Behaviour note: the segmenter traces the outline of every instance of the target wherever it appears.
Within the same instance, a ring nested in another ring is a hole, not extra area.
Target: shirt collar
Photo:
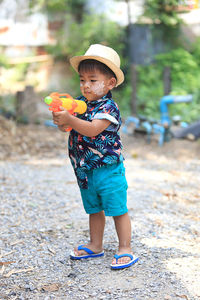
[[[96,104],[106,100],[109,99],[113,98],[112,97],[112,94],[110,90],[109,92],[100,99],[93,101],[88,101],[85,97],[81,98],[85,100],[87,104],[96,105]]]

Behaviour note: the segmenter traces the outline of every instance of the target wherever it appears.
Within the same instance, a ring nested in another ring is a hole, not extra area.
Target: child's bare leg
[[[128,213],[125,214],[120,216],[112,217],[114,218],[115,226],[117,233],[119,241],[119,244],[118,255],[128,253],[128,254],[132,254],[131,245],[131,222]],[[130,261],[130,258],[128,257],[123,257],[119,259],[118,260],[118,264],[121,264],[126,263]],[[116,259],[113,259],[112,264],[114,264],[116,263]]]
[[[90,243],[83,245],[87,247],[95,253],[98,253],[102,251],[103,238],[105,223],[105,216],[104,211],[101,211],[101,212],[89,215],[89,219],[90,237]],[[83,255],[87,253],[83,250],[77,250],[77,248],[75,248],[74,251],[76,255]]]

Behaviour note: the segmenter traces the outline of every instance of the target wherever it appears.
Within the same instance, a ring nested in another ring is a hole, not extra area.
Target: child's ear
[[[116,85],[117,81],[115,77],[111,77],[110,80],[109,86],[110,90],[114,88]]]

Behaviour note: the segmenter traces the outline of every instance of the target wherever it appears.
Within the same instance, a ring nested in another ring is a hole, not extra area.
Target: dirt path
[[[136,139],[132,137],[123,136],[126,171],[129,185],[128,196],[128,202],[133,231],[133,249],[140,259],[136,265],[126,270],[116,271],[111,271],[109,265],[117,249],[117,240],[112,219],[107,217],[104,242],[105,246],[105,257],[92,260],[74,262],[69,260],[69,254],[74,245],[86,242],[89,236],[87,218],[83,210],[77,185],[69,160],[65,156],[65,137],[53,129],[32,126],[16,128],[13,124],[6,124],[2,136],[0,170],[0,299],[45,299],[133,299],[141,300],[200,299],[200,289],[199,285],[200,271],[200,230],[199,226],[200,204],[200,162],[199,158],[200,144],[174,140],[160,149],[154,141],[150,146],[142,139]],[[7,137],[5,132],[10,133]]]

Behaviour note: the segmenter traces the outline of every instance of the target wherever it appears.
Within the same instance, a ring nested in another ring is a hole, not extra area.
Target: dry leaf
[[[32,271],[34,268],[32,267],[25,269],[14,269],[10,271],[6,274],[3,276],[7,278],[9,277],[13,274],[15,274],[19,273]]]
[[[199,199],[200,198],[200,194],[195,194],[192,196]]]
[[[67,181],[67,184],[76,184],[76,181]]]
[[[60,284],[56,283],[52,283],[54,284],[44,285],[42,288],[42,290],[49,292],[51,292],[58,291],[60,287]]]
[[[132,158],[136,158],[134,159],[138,158],[138,153],[136,152],[132,152],[131,154]]]
[[[25,243],[23,241],[19,240],[16,241],[11,243],[10,245],[13,246],[20,243]]]
[[[153,208],[157,208],[157,203],[155,202],[153,202]]]
[[[163,227],[163,221],[160,219],[156,219],[154,222],[155,224],[161,227],[162,225]]]
[[[181,174],[181,172],[175,170],[172,170],[168,172],[176,176],[180,176]]]
[[[0,260],[0,266],[11,264],[16,262],[15,261],[11,261],[1,262]]]
[[[21,223],[21,221],[19,221],[15,224],[12,224],[11,227],[18,227]]]
[[[5,266],[3,265],[0,271],[0,275],[4,275],[3,274],[5,270]]]
[[[187,300],[189,300],[189,299],[187,295],[180,295],[176,294],[176,296],[180,297],[178,298],[183,298]]]
[[[165,295],[164,300],[171,300],[172,299],[170,295]]]
[[[177,196],[176,192],[164,192],[163,195],[167,197],[176,197]]]

